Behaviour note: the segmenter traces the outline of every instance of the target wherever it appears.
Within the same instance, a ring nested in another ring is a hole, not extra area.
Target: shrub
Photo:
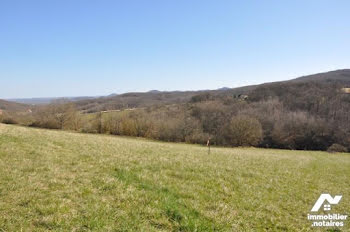
[[[219,144],[218,139],[222,130],[224,124],[223,122],[229,121],[226,119],[230,118],[229,114],[230,110],[229,109],[230,107],[225,106],[221,103],[216,101],[207,101],[209,102],[204,102],[200,104],[197,104],[192,110],[192,117],[193,117],[199,121],[203,130],[203,132],[210,134],[212,137],[213,144]]]
[[[98,133],[98,130],[94,123],[86,122],[88,123],[85,123],[81,129],[79,131],[83,133]]]
[[[333,144],[329,147],[327,151],[330,152],[346,152],[348,151],[347,148],[339,144],[335,144],[337,143]]]
[[[137,126],[134,120],[132,119],[126,118],[125,117],[121,123],[121,133],[122,135],[131,136],[136,136],[138,135]]]
[[[262,139],[262,128],[260,123],[257,119],[249,117],[239,116],[237,116],[232,118],[226,130],[225,135],[226,141],[228,145],[235,146],[255,146],[259,144]]]
[[[284,114],[284,116],[275,122],[273,131],[272,132],[272,138],[274,143],[278,145],[278,147],[301,150],[326,150],[334,141],[332,135],[331,130],[328,125],[324,120],[314,117],[310,115],[306,112],[289,112]]]
[[[163,141],[179,142],[184,141],[184,137],[182,133],[183,129],[184,123],[182,120],[174,118],[168,118],[167,120],[162,122],[159,122],[155,125],[157,125],[156,129],[158,138],[159,139]]]
[[[200,144],[206,144],[207,141],[210,136],[206,133],[204,133],[200,130],[196,130],[194,131],[189,136],[188,134],[185,138],[185,142],[189,143]]]
[[[7,124],[17,124],[17,121],[15,119],[11,118],[3,118],[2,121],[2,123]]]
[[[35,127],[51,129],[61,129],[57,122],[53,120],[47,120],[45,121],[34,121],[27,126],[31,127]]]

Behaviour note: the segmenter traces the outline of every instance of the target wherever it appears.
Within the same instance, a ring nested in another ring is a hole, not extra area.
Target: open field
[[[350,204],[350,154],[331,154],[323,152],[276,150],[246,148],[212,148],[210,156],[204,146],[158,142],[140,139],[102,135],[82,134],[59,131],[27,128],[0,124],[0,231],[152,231],[312,231],[311,224],[305,217],[321,193],[343,194],[341,204],[333,207],[336,212],[349,214]],[[350,231],[349,219],[342,231]]]

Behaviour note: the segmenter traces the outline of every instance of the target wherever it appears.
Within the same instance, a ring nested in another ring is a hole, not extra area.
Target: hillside
[[[343,194],[343,199],[339,205],[333,207],[337,213],[346,213],[350,206],[350,158],[349,154],[331,154],[322,152],[291,151],[245,148],[212,148],[209,156],[205,146],[168,143],[121,137],[85,134],[29,128],[0,124],[0,231],[18,231],[22,229],[30,231],[80,231],[84,230],[95,231],[227,231],[311,231],[310,223],[306,217],[318,196],[324,192]],[[349,228],[347,223],[345,229]]]
[[[341,70],[338,70],[322,73],[305,76],[290,80],[296,82],[315,81],[330,82],[338,81],[343,82],[350,83],[350,69],[345,69]]]
[[[220,97],[220,96],[233,95],[246,94],[255,89],[257,86],[253,85],[251,86],[247,86],[235,88],[222,88],[215,90],[185,91],[158,91],[154,90],[147,92],[143,92],[127,93],[113,96],[101,97],[100,98],[84,100],[75,102],[79,110],[90,113],[93,112],[111,110],[133,108],[141,108],[145,107],[166,105],[187,103],[191,101],[192,97],[199,95],[205,94],[209,94]]]
[[[210,137],[212,144],[226,146],[248,146],[304,150],[327,150],[350,151],[350,106],[349,70],[340,70],[291,80],[233,89],[224,88],[216,90],[180,92],[166,92],[152,91],[145,93],[130,93],[81,101],[65,104],[58,103],[46,106],[37,106],[30,114],[18,114],[0,118],[4,122],[45,128],[71,130],[89,133],[101,133],[142,137],[166,141],[195,143],[204,144]]]
[[[350,108],[350,94],[345,94],[341,89],[350,87],[350,69],[343,70],[340,70],[306,76],[283,82],[269,83],[257,86],[254,90],[250,92],[250,100],[256,102],[273,98],[277,98],[286,106],[291,110],[296,111],[294,110],[306,111],[314,115],[320,116],[324,118],[333,117],[332,120],[344,120],[335,116],[340,114],[345,116],[344,112],[349,112]]]
[[[18,112],[25,111],[31,108],[32,107],[24,104],[22,104],[13,102],[2,100],[0,98],[0,110],[4,111],[13,112]]]
[[[108,97],[101,97],[96,99],[92,99],[80,101],[76,102],[78,109],[87,112],[92,112],[110,110],[130,108],[148,107],[156,105],[173,104],[183,103],[189,101],[191,97],[201,92],[202,91],[187,91],[183,92],[179,91],[167,92],[153,91],[142,93],[127,93],[119,95]]]
[[[342,70],[339,70],[300,77],[287,81],[240,87],[236,88],[227,88],[227,87],[216,90],[190,91],[175,91],[171,92],[153,91],[142,93],[128,93],[110,97],[101,97],[101,98],[85,100],[76,102],[78,108],[86,112],[94,112],[99,111],[121,109],[128,108],[147,107],[155,105],[162,105],[184,103],[189,102],[193,96],[204,94],[210,94],[216,97],[231,96],[245,94],[254,94],[256,89],[260,87],[274,88],[276,86],[283,85],[309,83],[311,82],[320,84],[329,85],[336,83],[341,83],[346,86],[350,85],[350,69],[346,69]]]
[[[205,94],[210,94],[217,97],[229,96],[255,93],[256,88],[272,88],[276,86],[301,83],[310,83],[310,82],[329,85],[329,84],[340,83],[344,84],[346,86],[350,86],[350,69],[345,69],[343,70],[339,70],[305,76],[286,81],[267,83],[258,85],[246,86],[234,88],[230,88],[226,87],[215,90],[187,91],[162,91],[154,90],[147,92],[133,92],[118,95],[114,94],[102,97],[77,97],[55,98],[40,98],[18,99],[10,99],[9,101],[20,103],[37,105],[61,102],[75,102],[79,110],[90,113],[93,112],[131,108],[135,108],[164,105],[188,103],[194,96]]]

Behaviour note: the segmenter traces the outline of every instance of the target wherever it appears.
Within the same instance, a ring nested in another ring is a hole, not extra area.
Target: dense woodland
[[[34,107],[31,112],[16,112],[4,111],[0,116],[0,120],[4,123],[17,123],[28,126],[56,129],[72,130],[89,133],[104,133],[116,135],[135,136],[167,141],[205,144],[210,137],[211,144],[223,146],[252,146],[289,149],[308,150],[350,151],[350,95],[341,90],[350,86],[350,70],[330,72],[331,75],[311,76],[307,78],[303,77],[292,81],[273,83],[236,89],[225,89],[214,91],[186,92],[154,92],[143,94],[132,93],[110,98],[91,99],[82,101],[66,103],[58,103]]]

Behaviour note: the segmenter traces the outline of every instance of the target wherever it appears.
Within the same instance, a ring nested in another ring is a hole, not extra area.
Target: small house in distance
[[[0,115],[4,114],[3,113],[3,112],[0,108]]]
[[[344,93],[350,94],[350,88],[343,88],[340,90]]]
[[[248,95],[244,94],[240,94],[232,96],[236,99],[243,100],[247,100],[249,98]]]

